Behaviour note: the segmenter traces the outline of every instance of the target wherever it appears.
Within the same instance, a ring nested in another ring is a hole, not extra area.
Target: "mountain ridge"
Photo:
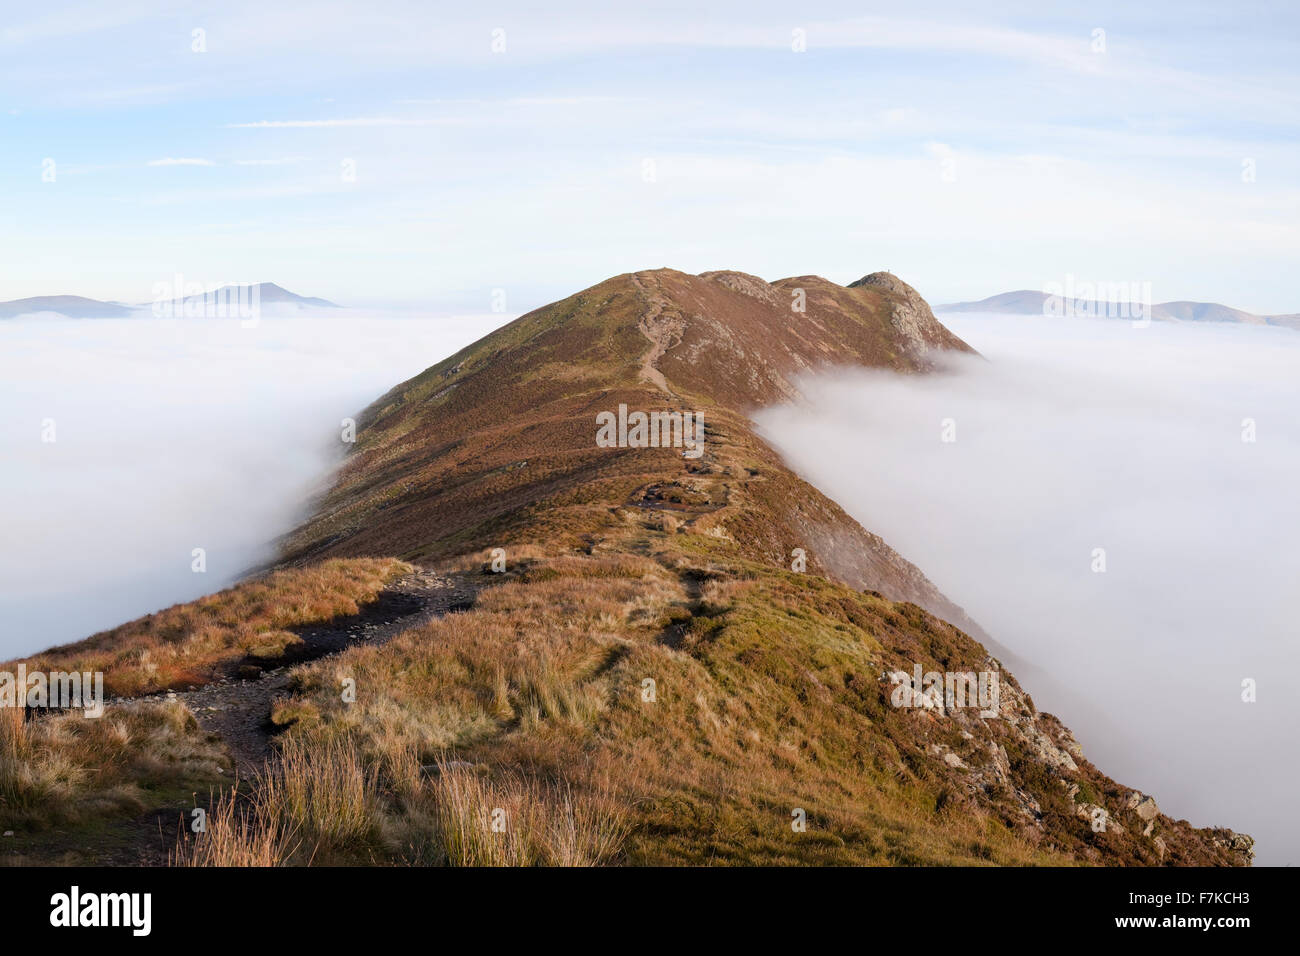
[[[34,297],[0,302],[0,319],[7,319],[25,315],[51,313],[70,318],[110,318],[127,317],[133,314],[132,307],[114,302],[109,302],[71,295],[55,295]]]
[[[746,411],[773,401],[799,401],[798,376],[836,365],[883,367],[910,375],[935,369],[936,350],[974,351],[940,324],[917,291],[889,273],[872,273],[846,287],[812,275],[769,281],[732,269],[693,275],[660,269],[618,276],[519,318],[387,393],[360,415],[357,443],[312,518],[283,542],[286,563],[387,554],[418,564],[464,559],[466,551],[499,549],[503,555],[536,548],[591,557],[627,553],[630,534],[640,554],[687,550],[705,577],[732,561],[760,577],[790,567],[792,555],[807,555],[803,579],[814,575],[915,611],[913,626],[936,636],[952,623],[959,657],[1007,673],[980,645],[1002,650],[914,566],[795,474],[754,434]],[[1249,839],[1225,830],[1196,838],[1186,823],[1165,820],[1158,843],[1150,820],[1120,823],[1139,805],[1152,814],[1155,802],[1102,776],[1066,779],[1087,765],[1073,736],[1052,716],[1038,714],[1026,694],[1010,740],[990,739],[986,728],[965,723],[961,735],[989,750],[959,755],[946,744],[924,744],[927,755],[950,769],[995,754],[983,786],[998,787],[1039,761],[1055,782],[1041,791],[1021,783],[1006,810],[1017,833],[1040,840],[1044,808],[1062,792],[1071,796],[1061,821],[1114,813],[1114,828],[1138,827],[1141,844],[1110,850],[1133,861],[1238,862],[1248,859]],[[654,448],[598,449],[592,439],[598,413],[623,407],[704,413],[707,449],[697,462]],[[1107,860],[1086,838],[1074,848],[1080,860]],[[1023,753],[1004,768],[1000,754]],[[1049,843],[1066,838],[1052,825]]]
[[[1135,306],[1127,302],[1110,302],[1077,298],[1069,300],[1043,292],[1031,290],[1016,290],[991,296],[981,300],[950,303],[936,306],[935,311],[941,313],[972,312],[1047,316],[1060,314],[1064,311],[1083,316],[1136,318]],[[1156,321],[1195,322],[1222,322],[1257,325],[1268,325],[1300,329],[1300,314],[1259,315],[1220,304],[1185,300],[1152,303],[1150,318]],[[1048,299],[1056,299],[1056,304],[1049,309]]]
[[[305,819],[276,802],[277,787],[251,794],[256,820],[203,843],[279,862],[750,864],[1004,864],[1245,865],[1252,859],[1250,837],[1169,818],[1150,796],[1105,776],[1059,719],[1038,710],[979,629],[922,572],[787,467],[756,433],[748,412],[771,402],[800,401],[800,376],[839,365],[923,374],[941,366],[935,352],[974,350],[944,327],[913,288],[889,273],[872,273],[846,287],[809,275],[770,282],[730,269],[696,275],[660,268],[616,276],[520,317],[388,391],[358,416],[355,443],[304,523],[280,541],[282,560],[268,576],[32,658],[29,666],[101,668],[152,706],[177,674],[203,688],[292,666],[271,694],[252,694],[279,732],[268,772],[299,787],[360,794],[365,823],[341,837],[328,820]],[[330,617],[329,609],[419,594],[432,580],[452,582],[461,599],[395,633],[303,662],[303,641],[283,628]],[[465,839],[495,806],[514,807],[523,843]],[[601,441],[602,421],[618,420],[618,441]],[[979,706],[951,688],[967,678]],[[291,831],[301,850],[274,841]]]
[[[733,409],[799,398],[796,377],[822,366],[851,361],[915,372],[933,368],[930,349],[937,347],[972,353],[970,347],[941,326],[911,288],[866,276],[855,289],[813,276],[787,278],[770,283],[737,271],[706,272],[698,276],[663,269],[622,275],[520,317],[380,398],[358,417],[359,441],[342,474],[345,482],[379,425],[407,417],[412,404],[426,397],[440,409],[432,443],[438,448],[461,429],[458,418],[479,415],[480,405],[501,383],[481,383],[478,368],[490,360],[498,376],[506,356],[498,341],[524,357],[511,360],[508,373],[521,375],[540,362],[550,371],[558,355],[571,367],[608,369],[610,359],[618,359],[615,369],[584,383],[588,395],[602,384],[614,390],[608,404],[650,405],[663,398],[678,404],[694,399],[723,400],[722,422],[742,419]],[[935,602],[974,628],[963,614],[943,602],[922,574],[872,535],[867,550],[881,558],[872,572],[846,548],[827,546],[823,559],[839,561],[842,571],[867,586],[887,580],[915,582],[906,593]],[[344,557],[359,553],[341,543],[350,535],[337,533],[321,548],[307,543],[317,522],[309,522],[285,541],[289,557]],[[567,380],[557,389],[528,384],[530,394],[507,412],[523,420],[541,404],[554,400],[570,416],[576,389]],[[596,313],[622,312],[613,327],[618,337],[610,342],[592,342],[582,323]],[[388,499],[382,514],[374,514],[360,537],[370,543],[388,523],[387,515],[402,506]],[[847,527],[856,523],[825,498],[829,522]],[[456,469],[461,484],[474,463],[461,459]],[[569,422],[565,438],[589,445]],[[576,452],[586,462],[602,458],[593,444],[588,453]],[[398,550],[414,560],[438,553]],[[803,533],[817,537],[814,525],[804,522]],[[648,373],[644,362],[653,355],[654,373]],[[790,306],[801,299],[805,312],[795,312]],[[430,486],[436,498],[446,485]],[[334,508],[329,524],[338,524]],[[565,327],[578,325],[576,336]]]
[[[52,314],[68,318],[116,318],[145,317],[154,311],[157,303],[145,303],[134,305],[70,295],[32,297],[0,302],[0,319],[14,318],[25,315]],[[179,311],[183,317],[186,305],[202,306],[204,302],[226,297],[233,292],[237,298],[242,292],[251,301],[249,290],[256,289],[261,303],[318,308],[341,308],[337,304],[321,298],[300,296],[272,282],[262,282],[243,286],[223,286],[204,293],[185,296],[165,301],[174,314]]]

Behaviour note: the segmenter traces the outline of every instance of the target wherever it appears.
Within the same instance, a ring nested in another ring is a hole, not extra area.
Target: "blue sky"
[[[1065,281],[1151,282],[1154,299],[1208,299],[1259,312],[1300,312],[1295,276],[1300,255],[1300,15],[1293,4],[1064,4],[684,3],[628,5],[368,2],[186,4],[126,0],[98,3],[3,4],[0,54],[0,299],[61,292],[141,302],[177,274],[206,285],[263,279],[348,304],[413,304],[432,311],[487,311],[493,289],[506,289],[509,312],[530,308],[620,272],[666,265],[690,271],[733,267],[772,278],[816,272],[840,283],[888,267],[936,303]],[[791,49],[801,29],[807,50]]]

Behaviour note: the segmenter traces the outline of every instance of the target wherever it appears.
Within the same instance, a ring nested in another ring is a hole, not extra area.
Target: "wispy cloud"
[[[265,120],[253,122],[227,124],[227,128],[245,129],[258,128],[302,128],[426,126],[455,122],[451,120],[426,118],[372,117],[343,118],[300,120]]]
[[[234,165],[241,166],[276,166],[295,165],[306,161],[305,157],[283,157],[279,158],[253,159],[243,159],[234,161]]]
[[[1291,41],[1300,13],[1240,19],[1229,30],[1207,12],[1160,0],[1133,11],[1119,0],[1073,1],[1049,17],[1022,5],[974,11],[958,0],[934,0],[921,11],[858,16],[875,5],[838,0],[797,16],[776,4],[752,4],[743,18],[714,4],[683,11],[625,7],[592,18],[578,0],[561,0],[541,16],[520,0],[503,0],[489,19],[475,9],[443,10],[399,0],[367,0],[365,18],[348,16],[362,0],[331,0],[331,17],[300,0],[280,5],[230,0],[219,15],[176,16],[162,0],[122,0],[134,19],[95,13],[87,0],[51,0],[15,18],[0,60],[0,119],[26,156],[57,159],[57,184],[25,169],[0,182],[6,197],[0,253],[12,286],[35,295],[49,290],[40,266],[60,247],[49,205],[79,166],[135,168],[151,157],[208,157],[219,169],[81,177],[78,225],[86,243],[112,235],[124,277],[166,256],[159,226],[170,202],[227,203],[221,215],[260,223],[266,246],[204,250],[233,259],[223,272],[254,256],[293,257],[282,210],[329,222],[344,239],[312,260],[323,282],[350,281],[353,299],[378,286],[417,300],[508,280],[537,290],[660,262],[682,267],[730,264],[779,275],[814,271],[843,279],[888,264],[939,299],[969,299],[1069,271],[1149,277],[1173,297],[1219,299],[1274,312],[1297,308],[1286,270],[1299,248],[1300,159],[1291,147],[1299,90]],[[514,234],[553,235],[555,263],[501,235],[506,221]],[[367,235],[379,210],[387,219],[376,255],[358,256],[347,237]],[[412,267],[415,254],[436,246],[446,254],[437,274]],[[121,236],[121,204],[141,210],[138,234]],[[74,291],[111,295],[79,271]],[[206,53],[192,50],[194,28],[206,28]],[[492,53],[492,28],[509,34],[503,50]],[[807,31],[804,53],[790,46],[795,28]],[[341,180],[343,160],[355,160],[355,180]],[[642,179],[644,160],[655,160],[657,181]],[[271,213],[267,197],[290,201]]]
[[[619,96],[535,96],[530,97],[476,98],[404,98],[396,101],[402,105],[462,105],[529,106],[573,106],[591,104],[604,104],[629,101],[634,98]]]
[[[1093,52],[1091,30],[1073,36],[979,24],[873,16],[813,24],[808,30],[810,46],[878,48],[901,50],[926,50],[963,52],[1030,62],[1041,65],[1083,72],[1101,72],[1107,63],[1103,52]]]
[[[107,6],[97,3],[83,3],[67,8],[44,13],[40,18],[21,23],[12,23],[0,28],[0,48],[48,40],[59,40],[74,36],[92,34],[119,27],[143,18],[151,12],[149,6],[141,3],[123,3]],[[17,6],[6,11],[7,19],[16,16]]]
[[[202,158],[178,157],[166,157],[148,161],[147,165],[151,167],[190,166],[211,167],[217,165],[214,161]]]

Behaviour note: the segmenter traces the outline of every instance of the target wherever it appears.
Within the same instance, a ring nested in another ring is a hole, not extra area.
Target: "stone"
[[[1136,813],[1139,818],[1147,822],[1154,821],[1159,814],[1159,809],[1154,799],[1138,792],[1133,790],[1130,794],[1126,805],[1128,809]]]

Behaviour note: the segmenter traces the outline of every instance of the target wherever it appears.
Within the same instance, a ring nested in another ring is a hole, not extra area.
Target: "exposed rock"
[[[699,278],[712,279],[733,290],[775,305],[780,304],[780,299],[776,291],[768,282],[754,275],[732,270],[722,270],[701,273]]]
[[[891,310],[890,322],[910,353],[917,357],[937,345],[943,339],[943,326],[938,322],[929,306],[916,290],[889,272],[875,272],[849,284],[849,288],[868,286],[885,290],[893,294],[896,298]]]
[[[1031,724],[1025,729],[1025,737],[1037,756],[1048,765],[1072,771],[1077,771],[1078,767],[1071,755],[1062,748],[1056,745],[1052,739],[1035,725]]]
[[[1158,806],[1153,798],[1133,790],[1128,797],[1126,808],[1136,813],[1139,818],[1146,822],[1153,821],[1160,813]]]
[[[1253,864],[1255,840],[1250,836],[1226,829],[1216,830],[1212,841],[1214,845],[1222,847],[1238,857],[1242,864],[1248,866]]]
[[[1104,806],[1086,802],[1075,804],[1075,815],[1088,821],[1091,826],[1095,820],[1099,819],[1103,821],[1101,832],[1111,831],[1121,833],[1127,832],[1119,821],[1114,818]]]
[[[1057,739],[1063,749],[1073,757],[1076,761],[1084,759],[1084,755],[1083,748],[1074,737],[1071,731],[1068,728],[1062,727],[1057,735]]]
[[[926,689],[913,687],[912,676],[906,672],[901,670],[886,673],[885,678],[895,687],[889,693],[891,701],[895,707],[937,711],[940,715],[945,713],[943,690],[939,686]]]

